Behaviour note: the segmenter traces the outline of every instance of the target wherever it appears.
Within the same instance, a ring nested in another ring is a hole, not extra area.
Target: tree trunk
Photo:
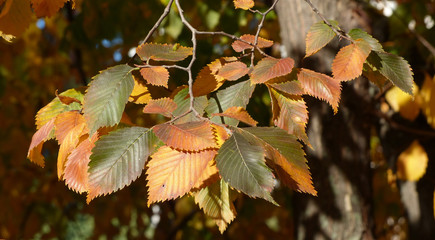
[[[339,112],[334,116],[330,106],[310,97],[305,98],[308,104],[310,120],[307,131],[313,149],[307,149],[308,153],[307,157],[312,174],[314,184],[318,192],[318,197],[302,195],[297,195],[295,200],[296,222],[296,239],[372,239],[371,175],[370,166],[370,143],[371,121],[370,116],[366,111],[371,104],[368,82],[361,78],[350,84],[343,84],[343,88]],[[305,37],[311,24],[321,21],[304,0],[281,0],[277,7],[281,31],[282,42],[288,55],[296,60],[300,66],[326,73],[330,71],[332,60],[338,50],[338,44],[336,40],[314,56],[307,59],[302,59],[305,54]],[[358,6],[349,0],[312,0],[312,2],[327,19],[337,20],[343,30],[347,31],[358,26],[359,19],[355,13]]]

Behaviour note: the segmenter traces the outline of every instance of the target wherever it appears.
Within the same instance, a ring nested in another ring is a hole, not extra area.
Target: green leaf
[[[301,144],[294,135],[290,135],[283,130],[275,127],[253,127],[240,129],[239,132],[248,139],[253,139],[250,141],[258,141],[262,146],[266,153],[266,157],[272,161],[272,167],[274,168],[282,182],[289,187],[298,191],[309,193],[313,195],[317,195],[317,193],[313,186],[312,181],[305,157],[305,153]]]
[[[91,83],[85,95],[83,110],[86,121],[91,135],[101,127],[106,126],[112,126],[120,122],[126,104],[134,86],[134,81],[132,74],[133,68],[127,65],[123,64],[105,70],[96,75]]]
[[[369,56],[367,60],[370,65],[381,73],[385,77],[398,87],[403,91],[413,96],[412,83],[413,85],[413,73],[411,68],[406,60],[399,56],[392,54],[384,52],[372,52]]]
[[[351,29],[348,34],[353,40],[362,39],[368,43],[371,47],[373,51],[384,52],[382,45],[379,42],[379,41],[366,32],[360,29]]]
[[[55,97],[51,102],[39,110],[36,116],[36,124],[38,129],[40,128],[48,122],[53,118],[62,113],[67,111],[80,110],[81,108],[81,103],[74,102],[68,105],[62,103],[58,97]],[[76,89],[70,89],[66,91],[59,94],[59,96],[71,97],[83,102],[83,93]]]
[[[140,57],[142,61],[147,61],[150,59],[157,61],[179,61],[183,60],[193,53],[193,48],[176,45],[160,44],[149,43],[145,43],[136,48],[136,52]]]
[[[252,197],[261,197],[275,204],[276,204],[270,194],[274,186],[274,177],[270,170],[265,163],[264,153],[262,147],[258,145],[253,145],[242,135],[234,131],[234,134],[226,141],[224,143],[219,150],[216,159],[217,166],[222,177],[230,186]]]
[[[195,201],[204,212],[208,216],[215,221],[218,226],[221,233],[225,231],[227,225],[233,221],[236,215],[236,211],[233,203],[238,193],[230,189],[228,185],[225,181],[221,179],[221,180],[216,182],[211,185],[201,189],[200,191],[193,193]]]
[[[177,104],[177,108],[172,113],[175,117],[184,113],[189,110],[190,106],[190,104],[189,91],[187,87],[176,94],[174,98],[174,102]],[[194,107],[197,112],[202,115],[208,103],[207,97],[205,96],[201,96],[199,97],[195,97],[194,100]],[[197,121],[201,120],[195,117],[194,113],[190,113],[176,121],[179,124],[193,121]]]
[[[216,96],[209,99],[209,104],[205,110],[210,116],[214,113],[221,113],[231,107],[241,107],[245,108],[248,103],[253,92],[255,88],[255,85],[251,85],[249,80],[235,84],[225,89],[217,91]],[[222,118],[226,124],[233,126],[238,126],[239,121],[232,118],[215,116],[210,119],[214,122],[219,123],[223,123]]]
[[[87,199],[88,203],[94,198],[100,195],[105,195],[121,189],[129,184],[140,176],[148,158],[159,146],[160,142],[150,129],[139,127],[133,127],[129,128],[123,128],[109,133],[96,142],[91,154],[88,173],[89,173],[89,193]]]
[[[304,57],[309,57],[317,52],[329,43],[336,35],[334,31],[327,25],[322,21],[317,23],[316,23],[311,26],[306,37],[306,56]],[[328,20],[334,27],[338,28],[338,22],[332,20]]]

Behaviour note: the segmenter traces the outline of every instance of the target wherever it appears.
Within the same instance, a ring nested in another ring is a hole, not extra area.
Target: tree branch
[[[149,39],[151,36],[160,25],[162,21],[166,18],[170,11],[172,4],[174,1],[175,0],[170,0],[166,7],[165,7],[164,11],[160,17],[144,39],[140,44],[140,45],[146,43]]]

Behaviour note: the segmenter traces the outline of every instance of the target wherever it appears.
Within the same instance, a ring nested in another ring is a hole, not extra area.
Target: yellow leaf
[[[387,92],[385,96],[387,101],[395,112],[399,112],[402,117],[411,121],[414,121],[417,117],[420,111],[419,104],[414,100],[412,96],[404,92],[398,87],[395,86]],[[413,82],[413,95],[416,95],[418,91],[418,86]]]
[[[431,127],[435,129],[435,97],[432,98],[432,96],[435,96],[435,88],[434,79],[433,79],[428,75],[426,75],[424,82],[419,93],[416,98],[420,104],[422,111],[426,117],[427,122]]]
[[[408,148],[399,155],[397,163],[397,177],[403,180],[417,181],[425,174],[428,162],[428,156],[424,148],[420,144],[416,139]]]
[[[163,67],[159,66],[154,66],[156,67],[143,68],[139,69],[142,76],[149,84],[159,86],[163,86],[167,88],[168,86],[169,73],[167,69]]]
[[[31,0],[32,4],[32,6],[37,17],[50,17],[54,15],[58,10],[64,6],[65,2],[69,1],[67,0]]]
[[[230,137],[227,131],[224,127],[214,124],[212,124],[213,130],[216,137],[215,136],[217,146],[220,148],[225,141]]]
[[[234,4],[236,9],[239,8],[246,10],[250,9],[250,8],[254,7],[254,1],[252,0],[234,0]]]
[[[357,39],[354,43],[340,49],[332,63],[332,72],[335,79],[339,81],[348,81],[353,79],[361,75],[363,69],[363,65],[369,55],[371,51],[371,47],[367,42],[361,39]]]
[[[138,104],[145,104],[149,102],[152,98],[150,93],[146,85],[139,79],[135,76],[133,74],[133,77],[135,84],[132,92],[129,98],[129,102],[132,102]]]
[[[7,0],[3,3],[6,4],[0,12],[0,35],[8,41],[12,40],[13,36],[17,37],[21,35],[29,25],[32,19],[32,13],[29,0]]]

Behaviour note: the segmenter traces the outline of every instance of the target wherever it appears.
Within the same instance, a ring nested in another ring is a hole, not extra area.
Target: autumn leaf
[[[5,40],[10,42],[15,37],[21,36],[21,35],[26,29],[29,25],[32,19],[32,11],[30,7],[30,3],[29,0],[8,0],[3,2],[4,4],[0,10],[0,36],[4,38]]]
[[[239,61],[235,61],[235,62],[228,63],[226,64],[218,71],[217,76],[225,79],[230,81],[234,81],[239,79],[248,73],[249,70],[247,66],[243,63]]]
[[[45,163],[44,162],[44,158],[41,153],[43,143],[48,140],[49,140],[50,136],[50,134],[54,128],[54,124],[55,118],[53,118],[44,125],[32,136],[32,140],[30,145],[29,148],[27,157],[28,157],[30,161],[42,167],[44,167]]]
[[[287,94],[294,95],[303,95],[305,92],[304,88],[302,87],[301,82],[296,80],[291,80],[293,81],[289,81],[278,83],[268,83],[268,86],[272,87],[277,90],[278,90]]]
[[[129,97],[128,101],[131,102],[138,104],[147,104],[152,98],[148,88],[142,79],[140,79],[133,74],[134,84],[134,86],[132,92]]]
[[[286,97],[273,89],[269,89],[270,93],[271,93],[273,113],[273,119],[275,126],[287,131],[290,134],[292,134],[309,146],[311,146],[308,139],[305,129],[306,125],[308,121],[308,114],[307,107],[305,103],[302,98],[294,100]]]
[[[150,100],[148,104],[144,107],[143,112],[146,113],[154,113],[161,114],[166,117],[171,118],[172,117],[172,113],[177,107],[177,105],[172,99],[168,98],[162,98],[154,100]]]
[[[371,46],[365,41],[361,39],[357,39],[351,44],[340,49],[332,63],[332,73],[334,77],[337,81],[348,81],[353,79],[361,75],[363,69],[363,65],[369,55],[371,51]]]
[[[258,122],[254,120],[244,108],[240,107],[231,107],[227,109],[222,113],[215,113],[211,115],[214,116],[220,116],[233,118],[243,122],[247,124],[252,126],[256,126]]]
[[[273,78],[285,75],[290,73],[294,66],[294,60],[290,58],[277,59],[269,57],[266,57],[258,62],[250,76],[251,82],[254,84],[263,83]]]
[[[143,78],[150,84],[158,86],[163,86],[167,88],[168,86],[169,73],[167,69],[163,67],[159,66],[155,66],[153,67],[146,68],[142,68],[141,67],[140,72]]]
[[[174,102],[177,104],[177,108],[173,111],[173,115],[176,117],[187,112],[190,108],[190,99],[188,96],[189,90],[188,88],[184,88],[176,94],[174,98]],[[204,111],[208,104],[208,101],[206,96],[201,96],[199,97],[195,97],[194,100],[194,107],[197,112],[201,115],[203,115]],[[197,118],[193,112],[190,113],[180,118],[175,122],[179,123],[183,123],[195,121],[199,121],[201,120]]]
[[[214,132],[216,142],[218,147],[220,148],[225,141],[230,137],[229,132],[228,134],[227,129],[219,125],[215,124],[211,124]]]
[[[75,102],[81,104],[83,103],[78,99],[72,97],[64,96],[58,94],[58,90],[56,90],[55,93],[56,97],[59,99],[62,104],[68,105]]]
[[[309,57],[317,52],[329,43],[336,35],[334,31],[326,24],[322,21],[317,23],[316,23],[311,26],[308,32],[305,40],[306,44],[306,53],[305,57]],[[333,27],[338,28],[338,22],[337,22],[333,20],[328,20],[328,22],[330,22]]]
[[[190,47],[178,46],[178,48],[174,48],[174,45],[148,43],[144,43],[136,48],[136,52],[142,60],[146,62],[150,59],[157,61],[179,61],[183,60],[189,56],[193,54],[193,48]]]
[[[248,128],[238,129],[238,132],[248,139],[252,139],[252,141],[259,142],[266,153],[266,157],[271,160],[271,165],[274,169],[283,183],[292,189],[302,192],[309,193],[313,195],[317,195],[317,191],[314,189],[312,181],[305,157],[305,153],[300,142],[299,144],[296,137],[288,134],[288,133],[281,129],[273,127],[263,127],[253,128]]]
[[[103,136],[96,142],[91,154],[89,165],[89,190],[87,198],[88,203],[97,196],[109,194],[122,188],[128,185],[140,176],[148,158],[160,145],[158,138],[154,135],[150,129],[139,127],[131,127],[129,128],[124,128],[111,132],[107,135]]]
[[[148,202],[148,206],[155,202],[163,201],[180,197],[189,192],[192,187],[199,181],[204,170],[207,168],[208,162],[212,160],[216,154],[216,150],[210,150],[192,153],[179,151],[166,146],[164,146],[151,156],[151,160],[147,164],[148,168],[147,172]]]
[[[202,172],[200,176],[193,187],[192,186],[192,191],[195,189],[201,189],[208,186],[212,184],[220,179],[220,177],[218,173],[218,170],[216,166],[216,162],[214,160],[210,160],[212,161],[209,161],[206,167]]]
[[[239,8],[246,10],[250,9],[250,8],[254,7],[254,1],[252,0],[233,0],[234,4],[236,9]]]
[[[340,99],[341,90],[341,86],[340,82],[333,78],[323,74],[306,69],[301,68],[298,74],[298,79],[301,85],[307,94],[318,98],[327,101],[332,107],[335,113],[337,112]]]
[[[64,175],[64,179],[67,186],[71,189],[79,193],[87,192],[88,188],[88,165],[90,161],[90,157],[96,141],[98,140],[99,136],[98,134],[94,134],[91,138],[84,139],[81,143],[79,143],[75,149],[71,151],[71,154],[69,155],[65,165]]]
[[[420,144],[417,140],[414,140],[408,148],[399,155],[397,162],[397,175],[399,179],[411,181],[417,181],[425,174],[429,159],[427,154],[424,148]]]
[[[200,121],[198,122],[191,122],[179,124],[163,124],[157,125],[153,127],[153,131],[158,138],[167,145],[173,148],[182,150],[187,151],[197,151],[212,148],[216,148],[216,142],[214,141],[214,137],[212,128],[209,122],[205,121]]]
[[[107,126],[112,126],[119,123],[126,104],[134,87],[134,81],[132,75],[133,68],[124,64],[106,69],[94,77],[85,95],[83,110],[85,119],[90,130],[90,134],[93,135],[100,127]]]
[[[357,28],[358,29],[353,29],[348,32],[348,35],[354,40],[362,39],[368,43],[373,51],[380,52],[384,52],[382,45],[379,42],[379,41],[366,32],[361,29]]]
[[[253,145],[242,135],[236,132],[234,132],[232,136],[227,140],[224,143],[219,150],[216,159],[217,166],[222,177],[230,186],[254,198],[259,197],[276,204],[270,193],[274,187],[274,177],[267,165],[266,167],[263,149],[257,145]]]
[[[35,13],[38,18],[43,17],[50,17],[54,15],[58,10],[64,6],[64,4],[69,0],[31,0],[33,9]]]
[[[221,233],[223,233],[227,227],[229,223],[233,221],[236,215],[236,211],[233,202],[237,195],[235,191],[230,189],[228,185],[225,181],[221,180],[209,186],[204,188],[197,192],[193,193],[195,201],[204,212],[208,216],[215,221],[218,226]]]
[[[420,90],[416,99],[418,101],[422,111],[426,118],[427,123],[433,128],[435,129],[435,84],[434,86],[435,80],[431,77],[427,74],[426,73],[425,78],[423,84]]]
[[[246,43],[239,40],[237,40],[233,42],[231,46],[237,52],[241,52],[247,49],[250,49],[254,46],[250,46],[252,45]],[[257,43],[257,47],[261,48],[265,48],[270,47],[273,45],[273,41],[259,37],[258,38]],[[250,34],[244,34],[239,38],[249,43],[254,44],[255,42],[255,36]]]
[[[417,101],[410,95],[402,91],[398,87],[394,86],[394,87],[387,91],[385,95],[385,98],[391,107],[394,111],[399,113],[402,117],[410,121],[414,121],[420,113],[420,107]],[[418,91],[418,86],[413,82],[413,88],[414,92],[413,95],[416,95]]]

